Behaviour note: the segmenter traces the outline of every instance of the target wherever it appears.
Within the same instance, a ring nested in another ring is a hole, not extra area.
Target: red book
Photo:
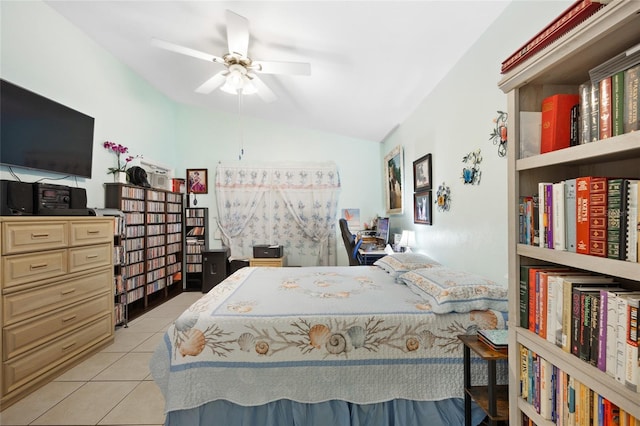
[[[600,103],[599,110],[599,138],[600,140],[612,137],[612,77],[606,77],[599,82]]]
[[[603,177],[591,177],[590,181],[589,200],[589,254],[594,256],[607,257],[607,230],[608,208],[607,202],[608,186],[607,178]]]
[[[589,254],[590,242],[589,226],[590,224],[590,211],[589,206],[590,196],[590,177],[578,177],[576,180],[576,253]]]
[[[542,109],[541,120],[542,124],[541,135],[541,154],[570,147],[571,122],[571,110],[573,106],[579,104],[579,95],[575,94],[556,94],[544,99],[542,103]]]
[[[505,60],[502,62],[501,73],[504,73],[546,46],[585,20],[586,18],[594,13],[606,3],[595,0],[579,0],[574,3],[555,19]]]

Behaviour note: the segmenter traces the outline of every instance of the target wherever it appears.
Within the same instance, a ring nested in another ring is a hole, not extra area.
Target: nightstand
[[[279,258],[251,258],[249,266],[270,267],[282,267],[286,266],[286,256],[283,256]]]
[[[509,418],[508,393],[508,385],[496,385],[496,361],[501,360],[506,360],[508,357],[506,353],[496,352],[483,343],[479,341],[475,335],[459,335],[458,338],[464,343],[464,380],[465,402],[465,426],[471,426],[471,400],[475,401],[483,410],[488,415],[488,425],[495,426],[502,422],[507,422]],[[471,349],[481,358],[487,362],[487,372],[488,378],[486,386],[472,386],[471,381]]]

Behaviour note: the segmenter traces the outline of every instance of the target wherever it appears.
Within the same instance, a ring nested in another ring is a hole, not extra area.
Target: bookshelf
[[[201,291],[204,283],[203,270],[203,252],[207,250],[209,246],[208,239],[208,208],[185,208],[185,265],[186,272],[185,290]]]
[[[520,327],[519,294],[520,266],[535,264],[558,265],[613,277],[626,288],[640,290],[640,263],[625,261],[538,247],[519,243],[519,197],[536,194],[538,182],[557,182],[582,176],[627,177],[640,178],[640,132],[633,132],[586,144],[520,159],[519,147],[520,123],[520,111],[540,111],[543,98],[556,93],[578,92],[578,86],[589,79],[589,70],[640,42],[640,2],[627,0],[614,0],[552,44],[504,74],[499,83],[500,89],[507,94],[509,118],[508,128],[509,140],[508,166],[509,230],[509,331],[510,389],[509,414],[510,424],[523,424],[524,415],[538,425],[554,425],[552,421],[546,419],[522,396],[520,388],[521,348],[527,348],[579,382],[635,417],[640,419],[640,393],[631,390],[606,373],[526,329]]]
[[[105,188],[105,207],[120,210],[124,213],[125,228],[123,242],[125,253],[123,280],[126,296],[128,317],[130,319],[163,302],[181,291],[182,275],[182,194],[168,191],[117,183],[106,183]]]

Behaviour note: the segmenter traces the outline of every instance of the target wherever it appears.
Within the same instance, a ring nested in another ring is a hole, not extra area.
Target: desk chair
[[[338,220],[343,240],[348,257],[350,266],[356,266],[360,265],[360,264],[356,256],[357,251],[356,246],[355,235],[350,232],[348,226],[346,219],[342,218]]]

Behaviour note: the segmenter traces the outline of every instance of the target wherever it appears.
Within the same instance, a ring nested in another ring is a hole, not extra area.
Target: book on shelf
[[[567,251],[575,253],[576,251],[576,178],[565,180],[564,205],[565,215],[564,215],[566,242],[565,242]]]
[[[629,299],[631,298],[640,296],[640,292],[629,292],[619,294],[616,299],[617,304],[616,309],[616,315],[617,319],[616,326],[617,330],[615,367],[614,371],[616,380],[625,386],[626,378],[626,371],[627,349],[628,349],[627,340],[629,329],[628,313],[629,311]]]
[[[640,63],[640,44],[636,44],[606,61],[589,70],[590,81],[598,82],[606,77],[611,76],[619,72],[624,71]]]
[[[608,0],[597,1],[595,0],[578,0],[565,10],[556,18],[507,58],[501,65],[501,74],[506,72],[545,47],[579,24],[606,4]]]
[[[625,133],[624,128],[624,71],[620,71],[612,75],[611,79],[612,95],[611,103],[612,117],[611,121],[612,123],[612,136],[618,136]]]
[[[635,296],[629,296],[628,300],[626,318],[627,323],[625,361],[625,386],[633,391],[638,392],[640,385],[640,366],[639,368],[640,359],[638,345],[638,311],[640,307],[640,295]]]
[[[640,64],[625,70],[624,81],[624,113],[623,122],[624,132],[627,133],[640,130],[640,120],[638,115],[640,107],[640,98],[637,93],[640,89]]]
[[[590,210],[589,206],[590,182],[591,178],[586,176],[576,178],[576,252],[582,254],[589,254],[590,240],[589,236]]]
[[[553,235],[553,248],[557,250],[567,250],[566,234],[565,197],[565,181],[562,181],[552,184],[552,211],[553,219],[552,217]]]
[[[607,210],[607,257],[620,260],[624,260],[626,256],[626,240],[628,185],[628,179],[616,178],[608,179]]]
[[[570,146],[576,146],[580,144],[580,105],[576,104],[571,108],[570,115]]]
[[[611,103],[612,99],[612,89],[611,91],[612,78],[609,76],[599,80],[600,105],[599,110],[599,139],[602,140],[612,137],[612,107]]]
[[[589,196],[589,239],[590,241],[588,254],[603,257],[607,257],[607,194],[608,188],[607,184],[608,178],[602,177],[591,177],[590,181]]]
[[[590,98],[591,94],[591,81],[587,81],[579,85],[578,91],[580,100],[579,107],[579,144],[583,144],[591,142],[591,102]]]
[[[638,209],[640,197],[640,187],[639,180],[634,179],[628,181],[627,206],[626,212],[627,214],[626,239],[625,243],[626,255],[626,260],[633,262],[640,262],[640,239],[638,238],[640,231],[640,207]]]
[[[578,94],[555,94],[543,99],[541,109],[542,114],[541,117],[542,126],[541,131],[541,154],[561,149],[568,148],[570,144],[571,110],[574,105],[578,105],[580,101]]]

